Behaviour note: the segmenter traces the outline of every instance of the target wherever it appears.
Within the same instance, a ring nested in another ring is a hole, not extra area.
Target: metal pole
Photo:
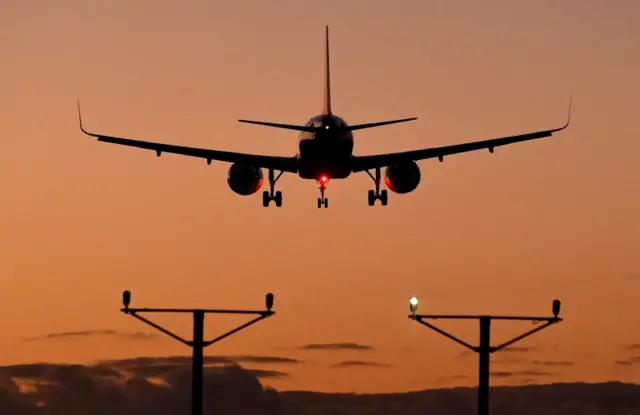
[[[478,349],[479,357],[479,372],[478,395],[478,415],[489,415],[489,388],[490,366],[490,355],[491,351],[490,340],[490,335],[491,321],[490,317],[480,317],[480,344]]]
[[[193,316],[193,340],[192,377],[192,415],[201,415],[203,412],[202,406],[203,402],[203,361],[204,339],[204,313],[201,311],[194,311]]]
[[[124,308],[120,310],[126,314],[130,315],[186,345],[192,348],[192,392],[191,415],[203,415],[203,380],[204,348],[247,328],[256,323],[275,314],[272,310],[274,299],[273,293],[266,294],[266,310],[258,310],[191,309],[153,308],[130,308],[131,296],[130,291],[123,291],[123,298]],[[193,315],[193,339],[189,341],[166,329],[139,314],[146,312],[165,313],[189,313]],[[208,341],[204,341],[204,322],[205,314],[239,314],[258,315],[254,319]]]
[[[558,316],[560,311],[560,301],[556,299],[552,303],[552,309],[553,317],[498,316],[474,315],[422,315],[416,314],[418,299],[413,296],[410,300],[410,309],[412,313],[408,317],[417,322],[456,342],[479,355],[478,411],[478,415],[489,415],[489,404],[490,358],[491,354],[523,339],[551,325],[564,321]],[[480,326],[480,344],[476,347],[466,342],[426,321],[429,319],[433,320],[440,319],[479,320]],[[509,320],[530,321],[534,323],[545,322],[545,324],[541,325],[497,346],[491,346],[491,320]]]

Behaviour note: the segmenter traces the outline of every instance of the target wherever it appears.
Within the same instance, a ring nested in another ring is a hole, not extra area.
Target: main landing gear
[[[271,201],[275,202],[276,207],[282,207],[282,192],[280,191],[274,192],[275,185],[277,181],[284,172],[279,172],[278,176],[274,178],[275,174],[274,169],[269,169],[269,179],[270,191],[263,191],[263,207],[268,207]]]
[[[366,173],[371,177],[375,184],[375,190],[368,190],[368,206],[374,206],[376,200],[380,200],[382,206],[386,206],[388,201],[388,195],[387,190],[380,191],[381,173],[380,169],[378,166],[375,171],[375,178],[367,169]]]
[[[321,176],[319,180],[318,181],[320,185],[319,190],[320,188],[321,195],[317,200],[317,207],[321,209],[324,205],[324,208],[328,208],[328,198],[325,197],[325,194],[326,186],[328,182],[328,177],[326,176]]]

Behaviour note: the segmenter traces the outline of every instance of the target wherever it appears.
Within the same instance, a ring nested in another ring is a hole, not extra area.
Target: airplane
[[[366,172],[374,182],[375,188],[368,191],[368,205],[373,207],[378,199],[383,207],[388,203],[387,190],[381,190],[381,169],[385,168],[385,185],[396,194],[406,194],[415,190],[421,181],[421,172],[416,161],[435,158],[442,162],[445,156],[486,149],[493,153],[495,147],[547,137],[568,127],[571,115],[571,96],[569,100],[569,114],[565,123],[562,127],[518,135],[437,147],[391,153],[359,156],[354,154],[354,131],[417,120],[417,117],[350,125],[332,112],[329,51],[329,28],[325,25],[324,70],[324,99],[322,113],[311,118],[303,125],[296,125],[242,119],[238,122],[298,131],[298,152],[292,156],[270,156],[173,145],[105,135],[90,132],[84,129],[78,98],[78,116],[81,130],[85,135],[96,137],[98,141],[156,151],[158,158],[163,153],[171,153],[205,159],[209,165],[213,160],[230,163],[227,180],[229,188],[238,195],[247,196],[254,194],[261,189],[264,181],[263,168],[268,171],[269,191],[263,191],[263,206],[268,207],[273,200],[277,208],[282,206],[282,191],[275,191],[275,185],[284,172],[296,174],[302,179],[314,180],[319,184],[320,196],[317,200],[317,208],[328,208],[328,199],[324,194],[331,179],[346,179],[353,173]]]

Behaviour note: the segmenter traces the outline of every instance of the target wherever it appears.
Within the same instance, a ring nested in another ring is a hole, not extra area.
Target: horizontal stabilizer
[[[395,120],[370,123],[356,125],[352,125],[346,128],[350,131],[377,127],[392,124],[406,122],[410,121],[417,120],[417,117],[402,119]]]
[[[323,128],[322,127],[318,127],[295,125],[258,121],[240,119],[239,122],[259,125],[277,128],[287,129],[299,131],[312,132],[316,132]],[[393,124],[417,120],[417,116],[412,118],[394,120],[378,122],[362,124],[348,126],[341,128],[347,131],[350,131],[376,127]]]
[[[313,132],[317,130],[312,127],[285,124],[266,122],[260,121],[246,120],[240,119],[239,122],[244,123],[253,124],[272,127],[277,128],[294,130],[299,131]]]

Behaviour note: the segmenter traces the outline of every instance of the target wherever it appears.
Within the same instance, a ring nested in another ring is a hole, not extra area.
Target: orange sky
[[[262,307],[265,292],[275,292],[277,316],[213,347],[207,353],[297,356],[309,363],[288,368],[292,379],[272,382],[277,388],[352,391],[391,391],[476,383],[476,360],[448,340],[407,320],[407,298],[414,293],[422,298],[425,312],[546,314],[554,297],[562,299],[565,321],[520,345],[537,347],[510,370],[539,370],[531,360],[572,361],[574,366],[551,368],[554,374],[534,381],[611,380],[640,381],[639,367],[613,364],[628,357],[624,346],[640,342],[639,267],[636,256],[640,238],[638,99],[640,93],[639,6],[636,2],[572,1],[489,2],[403,1],[400,8],[382,0],[323,1],[164,1],[66,0],[34,6],[26,2],[4,0],[0,16],[3,62],[0,66],[0,192],[3,200],[0,218],[0,328],[0,364],[41,361],[88,362],[98,359],[189,353],[188,349],[169,338],[146,342],[107,338],[26,342],[22,338],[76,330],[148,331],[144,325],[119,313],[121,290],[130,289],[136,306]],[[177,144],[289,156],[296,151],[296,133],[237,123],[238,117],[299,124],[321,111],[323,26],[330,24],[333,111],[353,123],[417,116],[417,122],[358,132],[355,153],[367,154],[457,143],[557,127],[565,121],[569,92],[575,96],[571,127],[553,138],[447,158],[444,163],[421,161],[423,183],[410,195],[390,194],[388,207],[367,207],[366,194],[373,182],[363,173],[329,184],[330,209],[316,209],[317,185],[286,174],[279,183],[285,207],[263,209],[260,195],[236,196],[225,183],[228,166],[169,154],[158,160],[152,152],[99,143],[78,131],[75,98],[81,97],[86,128],[104,133]],[[294,349],[305,343],[355,342],[376,347],[370,352],[302,352]],[[388,368],[332,369],[338,360],[365,360],[389,364]],[[206,326],[212,335],[245,320],[213,317]],[[494,337],[516,335],[531,325],[501,323]],[[474,343],[478,334],[475,325],[444,324]],[[190,326],[187,317],[157,319],[188,336]]]

